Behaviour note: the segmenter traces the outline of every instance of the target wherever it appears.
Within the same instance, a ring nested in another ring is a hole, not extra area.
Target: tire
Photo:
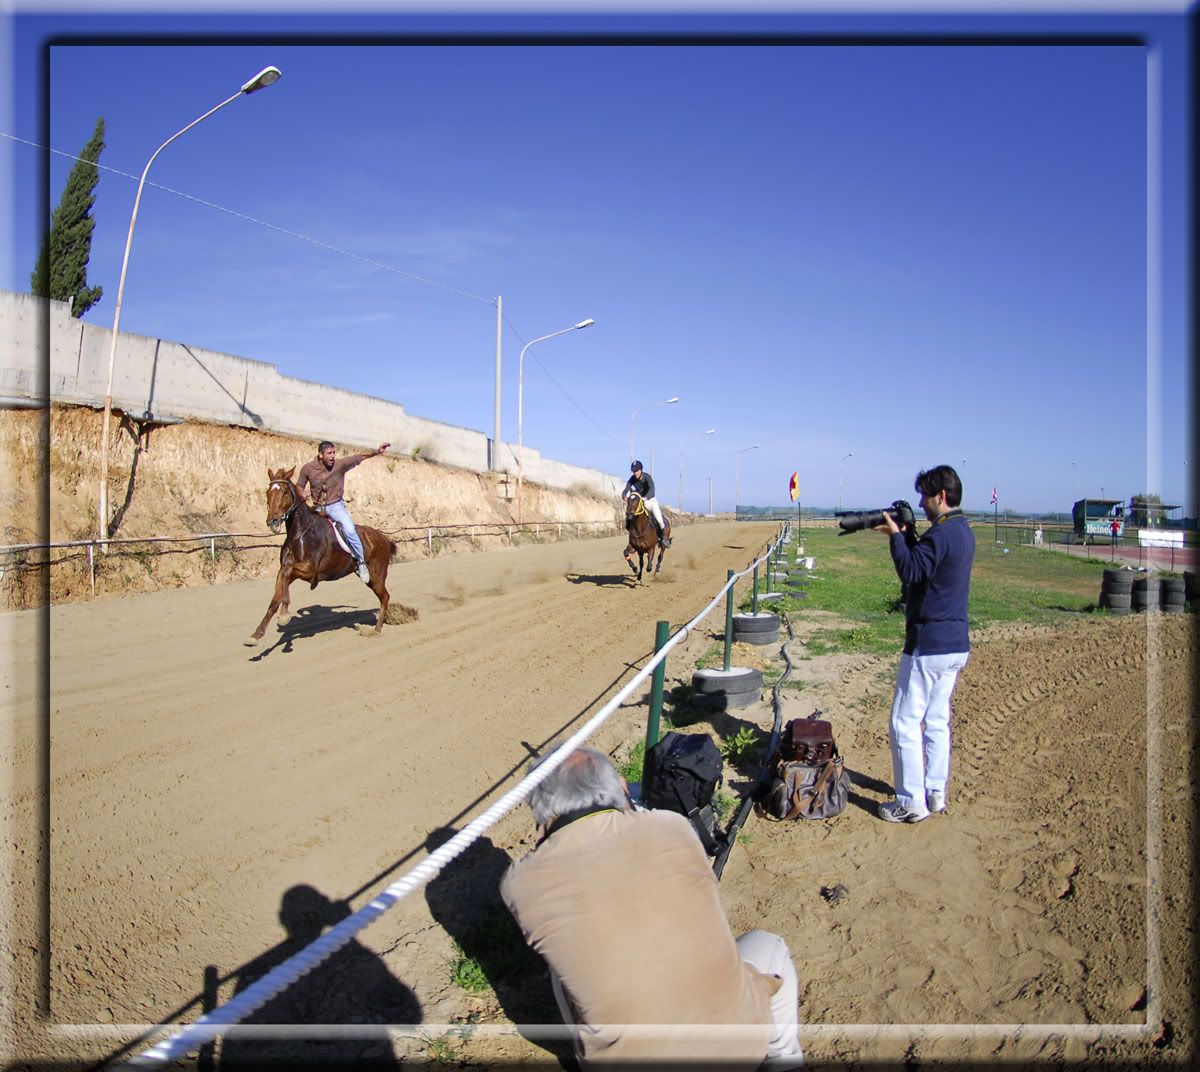
[[[761,646],[777,644],[780,636],[779,629],[769,632],[740,633],[735,631],[732,638],[734,642],[746,643]]]
[[[732,626],[734,633],[745,633],[778,631],[780,624],[780,619],[778,614],[771,612],[764,612],[760,611],[757,615],[749,613],[734,613]]]
[[[751,693],[760,692],[763,687],[762,671],[754,668],[731,667],[729,671],[718,669],[704,669],[695,671],[692,676],[692,687],[696,695]]]
[[[1182,602],[1166,602],[1161,605],[1161,609],[1163,613],[1183,613],[1186,605]]]
[[[1149,576],[1142,576],[1135,579],[1132,587],[1135,594],[1141,592],[1158,594],[1160,586],[1160,579],[1156,576],[1153,575]]]
[[[1131,605],[1131,597],[1129,593],[1108,593],[1102,592],[1099,602],[1099,607],[1110,609],[1120,607],[1128,609]]]
[[[1111,591],[1126,591],[1132,586],[1135,576],[1134,571],[1125,569],[1105,568],[1103,575],[1103,589]]]
[[[1185,579],[1180,576],[1168,576],[1162,578],[1160,584],[1160,590],[1162,598],[1165,602],[1169,597],[1180,599],[1184,599],[1186,594],[1186,588]]]
[[[1131,613],[1131,608],[1127,605],[1125,606],[1115,606],[1108,608],[1113,615],[1127,615]]]

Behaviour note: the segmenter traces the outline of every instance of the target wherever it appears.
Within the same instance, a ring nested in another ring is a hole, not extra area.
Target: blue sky
[[[164,150],[150,180],[345,252],[336,252],[156,188],[143,195],[122,311],[122,328],[273,362],[285,373],[399,401],[413,414],[493,432],[496,295],[504,296],[502,438],[517,440],[517,358],[524,342],[592,316],[596,326],[536,345],[525,360],[523,439],[551,458],[624,473],[633,411],[674,395],[682,401],[638,413],[635,445],[669,507],[678,504],[682,449],[687,509],[724,508],[732,507],[739,450],[741,502],[785,504],[790,473],[799,470],[803,503],[836,505],[843,476],[845,506],[874,506],[911,493],[915,471],[945,461],[961,469],[968,508],[986,508],[995,484],[1002,508],[1064,511],[1077,493],[1121,497],[1149,489],[1186,504],[1188,405],[1183,21],[1167,17],[941,19],[710,19],[407,18],[394,13],[360,18],[188,19],[149,14],[15,18],[12,110],[0,130],[40,145],[39,47],[49,34],[178,33],[177,42],[53,44],[49,50],[49,146],[78,153],[101,114],[108,125],[103,165],[137,176],[156,145],[270,62],[284,71],[276,86],[233,103]],[[928,32],[942,26],[965,32],[1140,32],[1152,45],[1087,43],[785,43],[780,32]],[[87,321],[110,327],[136,179],[102,173],[89,280],[106,288]],[[0,287],[26,291],[37,247],[38,150],[0,138],[14,193],[12,240]],[[552,43],[409,44],[332,39],[331,33],[552,29]],[[654,45],[562,36],[632,28],[720,33],[711,43]],[[1161,180],[1163,244],[1153,261],[1164,285],[1147,306],[1148,174]],[[1161,152],[1148,172],[1148,57],[1162,75]],[[71,161],[50,159],[51,206],[56,203]],[[1148,361],[1161,364],[1162,398],[1147,405]],[[768,44],[738,44],[733,32],[769,29]],[[265,31],[277,36],[242,45],[228,34]]]

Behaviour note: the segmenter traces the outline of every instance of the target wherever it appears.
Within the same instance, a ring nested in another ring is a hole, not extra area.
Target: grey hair
[[[575,810],[592,807],[610,807],[625,811],[629,805],[625,785],[608,756],[591,748],[583,748],[576,751],[544,781],[532,790],[528,800],[538,826],[546,826],[559,817]],[[531,772],[548,759],[551,753],[538,759],[531,767]]]

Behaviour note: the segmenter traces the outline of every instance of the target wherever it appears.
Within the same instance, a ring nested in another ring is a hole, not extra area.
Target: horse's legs
[[[624,557],[632,573],[637,575],[638,571],[633,562],[632,556],[633,546],[627,546],[624,553]]]
[[[385,584],[387,568],[386,562],[380,567],[370,566],[371,579],[369,586],[379,599],[380,603],[375,631],[377,634],[381,633],[390,600],[390,596]]]
[[[282,603],[287,604],[290,584],[293,578],[289,567],[281,566],[277,576],[274,594],[271,602],[264,617],[252,635],[252,641],[260,641],[270,620]]]

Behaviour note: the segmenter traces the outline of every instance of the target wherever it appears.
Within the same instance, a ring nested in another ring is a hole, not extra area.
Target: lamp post
[[[1073,460],[1072,462],[1074,481],[1074,488],[1073,503],[1078,500],[1078,477],[1077,462]]]
[[[518,471],[517,494],[517,519],[519,525],[522,520],[523,446],[523,363],[525,354],[529,348],[537,343],[571,331],[583,329],[593,325],[595,320],[588,318],[568,327],[537,338],[526,344],[520,352],[519,361],[518,396]]]
[[[660,406],[678,403],[680,401],[679,397],[672,397],[665,400],[640,407],[634,411],[631,416],[630,429],[630,463],[635,459],[635,441],[634,436],[635,420],[638,413]]]
[[[754,445],[735,452],[735,496],[734,511],[736,520],[737,513],[740,497],[740,454],[748,452],[759,448],[759,444]]]
[[[102,542],[108,539],[108,506],[107,487],[109,463],[109,433],[111,421],[113,375],[123,293],[134,231],[143,189],[149,169],[161,151],[169,144],[201,122],[242,95],[249,95],[277,81],[282,74],[277,67],[268,66],[242,85],[238,91],[188,124],[161,144],[150,157],[140,177],[130,221],[119,279],[110,347],[102,428],[102,441],[98,517],[99,537]]]
[[[684,487],[684,444],[681,439],[680,452],[680,473],[679,478],[680,482],[679,499],[679,512],[683,513]],[[705,436],[715,434],[716,430],[710,428],[703,433]]]
[[[844,462],[854,455],[852,451],[840,459],[839,464],[839,493],[838,506],[839,512],[843,507],[844,470]]]

